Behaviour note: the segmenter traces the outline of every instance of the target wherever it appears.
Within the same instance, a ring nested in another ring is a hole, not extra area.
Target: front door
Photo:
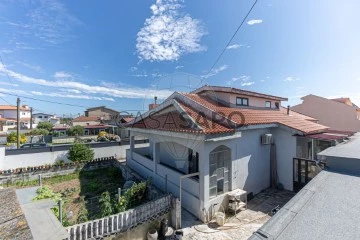
[[[294,158],[293,161],[293,174],[294,178],[293,185],[293,190],[296,192],[300,191],[304,186],[316,176],[319,172],[325,168],[325,163],[323,162],[317,162],[312,160],[300,158]]]

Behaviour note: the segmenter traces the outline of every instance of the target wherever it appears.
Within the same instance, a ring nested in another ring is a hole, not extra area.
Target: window
[[[271,101],[266,101],[265,104],[266,109],[267,108],[271,108]]]
[[[25,112],[22,112],[22,115],[25,115]]]
[[[44,116],[44,118],[48,118],[48,116]]]
[[[231,150],[224,146],[220,146],[213,150],[210,154],[210,162],[209,185],[209,194],[210,198],[211,198],[229,191],[230,186],[229,185],[229,177],[231,154]]]
[[[237,97],[236,100],[236,105],[244,106],[248,106],[249,105],[249,101],[248,98]]]
[[[43,118],[41,117],[43,116],[38,116],[39,119]]]
[[[278,110],[279,108],[279,103],[277,102],[275,102],[275,106]]]

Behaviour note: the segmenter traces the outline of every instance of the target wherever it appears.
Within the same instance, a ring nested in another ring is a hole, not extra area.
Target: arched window
[[[216,148],[210,152],[209,159],[210,166],[209,167],[210,172],[209,173],[209,192],[210,198],[217,196],[229,191],[229,175],[231,160],[231,149],[223,145]]]

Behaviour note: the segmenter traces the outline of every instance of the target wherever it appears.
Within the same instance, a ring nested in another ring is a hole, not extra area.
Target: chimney
[[[287,108],[287,115],[291,114],[290,113],[290,105],[288,105]]]
[[[154,99],[154,103],[150,104],[149,105],[149,110],[151,110],[157,107],[159,104],[157,104],[157,96],[155,96]]]
[[[22,105],[22,108],[27,109],[29,109],[28,105]]]

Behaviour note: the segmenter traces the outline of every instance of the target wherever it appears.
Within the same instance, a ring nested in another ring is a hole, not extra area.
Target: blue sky
[[[49,0],[45,1],[5,0],[0,2],[0,53],[5,65],[0,65],[0,91],[41,99],[89,107],[103,105],[122,111],[146,109],[154,96],[163,99],[175,90],[187,91],[204,84],[229,86],[281,96],[290,98],[286,104],[293,105],[300,102],[300,97],[310,93],[326,97],[351,97],[355,103],[360,104],[360,94],[358,90],[360,83],[360,33],[358,29],[360,2],[355,0],[341,1],[310,1],[260,0],[220,60],[211,72],[207,73],[254,1],[153,0],[109,1],[63,1]],[[46,103],[28,99],[21,100],[38,110],[51,113],[75,115],[84,111],[84,107],[74,107]],[[16,97],[0,94],[0,104],[16,103]]]

